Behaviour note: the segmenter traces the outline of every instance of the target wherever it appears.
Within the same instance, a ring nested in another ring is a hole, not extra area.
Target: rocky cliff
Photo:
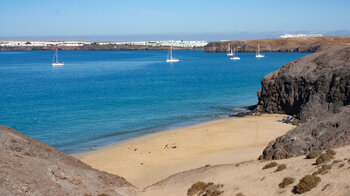
[[[258,93],[259,103],[258,101],[257,111],[271,113],[283,113],[296,116],[303,121],[316,118],[328,112],[334,112],[338,111],[339,107],[350,104],[350,46],[344,47],[336,47],[309,55],[289,63],[283,66],[278,70],[269,74],[263,78],[261,83],[262,87]]]
[[[91,196],[103,194],[112,195],[135,195],[136,189],[123,178],[118,176],[96,170],[76,159],[50,146],[32,138],[26,136],[8,127],[0,126],[0,195],[91,195]]]
[[[312,150],[321,150],[326,148],[342,146],[350,144],[350,110],[348,105],[350,105],[350,46],[336,46],[304,57],[289,63],[283,66],[278,70],[265,76],[262,80],[262,87],[258,94],[259,101],[256,112],[281,113],[292,115],[302,123],[295,129],[283,136],[270,143],[262,155],[261,159],[279,159],[304,154]]]
[[[334,45],[342,45],[350,43],[350,37],[311,37],[307,38],[294,38],[266,39],[256,40],[234,41],[228,41],[212,42],[208,43],[208,45],[204,47],[205,52],[230,52],[230,47],[235,47],[237,52],[256,52],[259,43],[261,53],[262,52],[308,52],[312,53],[317,51],[326,49]]]

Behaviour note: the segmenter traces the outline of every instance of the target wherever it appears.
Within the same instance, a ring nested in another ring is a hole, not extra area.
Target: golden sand
[[[76,155],[77,158],[97,169],[117,174],[136,186],[143,188],[166,178],[173,174],[187,170],[201,167],[208,164],[213,165],[218,164],[233,163],[251,160],[256,160],[270,141],[284,134],[295,126],[279,122],[284,116],[273,114],[266,114],[259,116],[251,116],[244,118],[218,120],[192,126],[157,133],[129,140],[118,144],[93,151]],[[177,148],[171,148],[174,142]],[[169,148],[162,148],[167,144]]]

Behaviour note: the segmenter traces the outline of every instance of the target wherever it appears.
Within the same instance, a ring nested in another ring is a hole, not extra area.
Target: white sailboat
[[[52,61],[52,66],[64,66],[64,62],[59,62],[58,59],[58,51],[57,48]]]
[[[166,62],[170,63],[174,62],[178,62],[179,60],[180,59],[173,58],[172,55],[172,45],[171,48],[169,52],[170,52],[170,58],[168,58],[167,57]]]
[[[258,50],[256,54],[256,58],[263,58],[266,57],[262,54],[260,54],[259,47],[259,43],[258,45]]]
[[[240,60],[240,58],[241,57],[235,56],[235,48],[234,46],[233,57],[229,58],[232,60]]]
[[[227,52],[227,56],[234,56],[234,54],[232,50],[230,43],[229,45],[230,51],[228,54]]]

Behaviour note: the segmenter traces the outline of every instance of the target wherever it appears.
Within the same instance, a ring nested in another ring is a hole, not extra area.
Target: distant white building
[[[311,37],[321,37],[324,35],[320,34],[283,34],[285,35],[281,35],[280,38],[296,38]]]
[[[90,42],[82,41],[44,41],[20,40],[12,40],[6,41],[5,40],[0,42],[0,46],[10,47],[23,46],[63,46],[82,46],[86,44],[90,44]]]

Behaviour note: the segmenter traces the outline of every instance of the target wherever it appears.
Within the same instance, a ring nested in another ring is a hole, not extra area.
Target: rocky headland
[[[280,113],[294,116],[295,120],[300,126],[288,132],[287,134],[272,141],[264,151],[260,159],[279,159],[306,154],[311,151],[320,151],[329,148],[333,148],[350,144],[350,45],[347,46],[335,46],[298,59],[283,66],[278,70],[265,76],[261,81],[262,86],[261,90],[257,92],[259,100],[256,112],[269,113]]]
[[[311,53],[329,48],[336,45],[342,45],[350,43],[350,37],[308,37],[304,38],[290,38],[268,39],[253,40],[235,41],[229,41],[211,42],[207,44],[204,48],[205,52],[220,53],[229,52],[231,47],[235,47],[236,52],[256,52],[259,43],[261,53],[262,52],[292,52]]]
[[[136,188],[127,182],[124,178],[105,172],[94,169],[82,162],[54,148],[35,139],[26,136],[10,128],[4,126],[0,126],[0,195],[76,195],[135,195]]]

